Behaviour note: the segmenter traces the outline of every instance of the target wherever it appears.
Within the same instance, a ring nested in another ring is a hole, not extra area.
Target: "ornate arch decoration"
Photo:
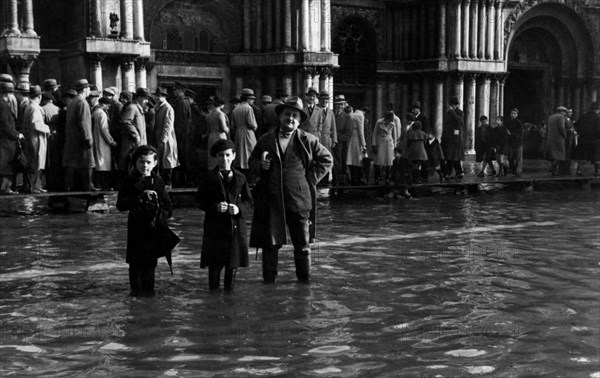
[[[594,60],[598,61],[598,48],[592,43],[591,36],[594,29],[588,27],[581,16],[580,3],[575,1],[543,0],[526,0],[516,6],[506,19],[504,26],[505,49],[504,53],[505,61],[508,61],[508,53],[516,36],[520,34],[534,24],[552,34],[559,44],[561,49],[563,72],[585,78],[587,72],[591,74],[595,65]],[[572,56],[575,61],[568,61]],[[594,54],[589,53],[594,50]]]

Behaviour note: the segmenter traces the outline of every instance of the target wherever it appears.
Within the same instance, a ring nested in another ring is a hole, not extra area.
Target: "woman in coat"
[[[550,116],[547,123],[547,141],[545,155],[547,159],[551,161],[551,171],[553,176],[559,175],[559,168],[560,162],[565,160],[565,147],[566,137],[565,116],[568,111],[566,108],[561,106],[556,109],[556,113]]]
[[[96,186],[107,190],[109,186],[109,178],[107,177],[112,168],[112,148],[117,145],[110,134],[109,129],[108,117],[106,111],[111,103],[110,99],[104,97],[99,99],[99,102],[92,115],[92,130],[94,147],[94,151],[96,178]]]
[[[386,181],[390,179],[390,168],[393,164],[394,156],[394,149],[396,146],[396,141],[398,140],[397,129],[394,123],[394,113],[390,111],[385,113],[384,118],[378,120],[374,128],[372,136],[372,149],[375,155],[374,161],[373,161],[375,168],[374,173],[374,177],[376,184],[379,179],[382,166],[385,170],[384,174],[384,178]]]
[[[219,97],[215,97],[211,100],[209,100],[208,106],[209,112],[206,118],[207,130],[207,148],[209,152],[211,148],[218,140],[224,139],[228,139],[227,136],[229,132],[228,121],[224,113],[222,112],[223,102]],[[217,166],[217,158],[209,154],[207,162],[207,168],[209,171]]]
[[[231,164],[235,158],[235,144],[226,138],[215,143],[209,153],[218,160],[218,164],[209,172],[198,190],[198,196],[200,207],[205,213],[203,239],[200,264],[201,268],[209,267],[209,289],[214,290],[219,288],[220,272],[225,266],[225,278],[224,285],[226,290],[232,290],[235,277],[235,272],[238,267],[248,267],[248,249],[246,219],[250,216],[253,206],[253,201],[248,184],[244,175],[239,171],[232,169]]]
[[[365,120],[364,111],[360,108],[350,115],[348,122],[348,127],[351,131],[351,135],[348,144],[346,164],[350,170],[351,182],[354,184],[363,184],[367,183],[362,178],[362,161],[367,151],[366,147],[364,126]]]

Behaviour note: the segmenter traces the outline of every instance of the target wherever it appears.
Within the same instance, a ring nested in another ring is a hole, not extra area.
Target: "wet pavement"
[[[207,271],[199,268],[203,213],[195,208],[177,208],[170,224],[183,240],[174,252],[174,277],[163,259],[157,269],[157,297],[141,299],[129,298],[127,266],[124,262],[126,214],[113,210],[106,213],[51,214],[44,211],[45,199],[25,196],[19,206],[28,209],[27,215],[0,216],[1,376],[260,376],[381,376],[386,377],[543,376],[600,377],[600,302],[598,298],[600,266],[600,193],[596,190],[557,190],[538,192],[504,192],[466,196],[431,196],[403,200],[349,195],[344,200],[322,199],[319,203],[318,240],[313,249],[313,284],[300,286],[295,280],[291,248],[282,249],[278,284],[266,286],[261,283],[260,252],[256,261],[252,250],[250,268],[240,269],[234,294],[208,292]]]

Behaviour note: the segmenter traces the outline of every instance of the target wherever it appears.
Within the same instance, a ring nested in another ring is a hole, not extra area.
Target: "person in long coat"
[[[17,150],[17,143],[19,139],[23,139],[25,136],[16,130],[16,124],[17,118],[10,103],[8,94],[14,92],[14,84],[11,82],[0,82],[0,181],[0,194],[4,195],[13,194],[19,194],[11,189],[14,170],[12,163]]]
[[[242,102],[232,111],[232,127],[235,131],[235,143],[237,154],[235,166],[240,169],[243,173],[247,173],[249,166],[248,160],[256,144],[256,139],[255,132],[258,126],[253,109],[248,103],[248,99],[255,98],[254,93],[251,89],[245,88],[242,91]]]
[[[460,178],[464,177],[462,165],[465,154],[465,137],[466,137],[464,121],[464,115],[462,111],[459,107],[459,101],[457,97],[452,97],[449,102],[450,106],[446,113],[443,124],[443,130],[441,140],[441,144],[446,161],[446,167],[445,174],[448,178],[454,169],[456,174],[456,178]]]
[[[219,163],[208,172],[202,184],[198,189],[198,196],[200,207],[205,213],[203,238],[200,264],[201,268],[209,267],[209,290],[219,289],[221,269],[225,268],[224,286],[227,291],[233,289],[235,278],[236,268],[248,266],[248,244],[246,223],[250,216],[253,205],[253,201],[248,184],[244,175],[230,166],[235,158],[235,145],[230,139],[220,139],[211,146],[210,153]]]
[[[287,224],[294,249],[294,258],[296,269],[296,276],[302,283],[310,280],[310,243],[314,242],[316,223],[316,184],[332,169],[333,159],[330,153],[313,135],[297,129],[301,121],[305,121],[308,116],[303,109],[302,101],[296,97],[291,97],[277,107],[281,126],[268,132],[260,138],[249,159],[250,169],[248,177],[250,184],[256,184],[253,194],[255,207],[250,238],[250,247],[263,248],[263,279],[265,283],[273,283],[277,275],[278,252],[281,246],[288,243],[285,226]]]
[[[178,157],[180,166],[175,169],[173,179],[174,185],[181,186],[185,186],[189,180],[189,165],[187,160],[188,142],[188,134],[192,127],[192,107],[191,100],[185,94],[188,88],[180,82],[175,82],[175,86],[173,90],[175,98],[173,100],[172,106],[174,110],[174,126],[176,135],[178,151]]]
[[[29,192],[37,194],[47,191],[42,188],[42,181],[41,174],[46,168],[47,146],[48,136],[50,133],[50,128],[45,122],[43,110],[40,105],[42,94],[41,88],[37,85],[30,88],[30,100],[24,112],[23,116],[22,125],[26,143],[26,148],[25,148],[27,159],[30,165],[29,170]]]
[[[317,106],[317,101],[318,93],[316,89],[312,87],[309,87],[306,93],[306,102],[304,110],[308,115],[307,120],[300,125],[300,129],[314,135],[320,139],[322,131],[323,125],[323,116],[322,109]]]
[[[107,111],[112,101],[107,97],[100,98],[97,106],[92,114],[93,139],[94,145],[95,171],[96,177],[96,186],[106,190],[110,189],[110,173],[113,169],[112,162],[112,148],[116,146],[116,143],[110,134],[110,130]]]
[[[410,161],[413,167],[413,182],[417,183],[421,183],[421,171],[424,165],[428,160],[428,156],[425,148],[425,144],[428,139],[428,135],[421,130],[422,125],[419,121],[415,121],[407,131],[405,140],[406,144],[404,158]]]
[[[331,153],[338,143],[337,134],[337,129],[335,117],[334,112],[328,108],[328,104],[330,97],[329,91],[322,91],[319,95],[319,106],[323,113],[323,123],[319,139],[321,144],[327,148]]]
[[[547,141],[545,155],[547,160],[551,160],[551,171],[553,176],[559,175],[559,170],[560,162],[565,160],[565,144],[566,138],[565,117],[568,111],[564,106],[559,106],[554,114],[553,114],[548,118],[547,127]]]
[[[179,166],[179,161],[177,140],[174,125],[174,109],[166,100],[168,93],[166,88],[158,87],[155,94],[157,100],[157,104],[155,112],[155,138],[157,145],[157,149],[159,156],[159,164],[160,174],[163,178],[167,189],[172,188],[172,170]]]
[[[600,102],[595,102],[590,105],[589,111],[582,115],[574,125],[578,135],[578,142],[574,152],[574,159],[578,160],[576,171],[576,175],[582,175],[581,168],[586,160],[594,164],[595,171],[595,175],[600,175]]]
[[[348,144],[351,134],[351,130],[349,126],[349,121],[351,112],[346,112],[345,109],[349,106],[344,95],[341,94],[334,97],[334,108],[337,138],[338,142],[332,151],[334,159],[333,180],[333,185],[338,185],[350,182],[349,175],[349,171],[346,163],[348,148]]]
[[[346,163],[350,170],[351,182],[354,184],[366,184],[363,178],[362,170],[363,168],[362,161],[367,151],[366,147],[364,126],[365,124],[365,118],[364,111],[358,109],[350,115],[349,121],[347,126],[351,131],[351,135],[348,144]]]
[[[207,130],[207,148],[209,152],[213,146],[218,140],[228,139],[227,136],[229,132],[228,121],[226,116],[222,111],[222,107],[224,106],[224,102],[219,97],[213,97],[209,104],[209,112],[206,118]],[[217,158],[210,153],[207,162],[207,167],[209,171],[217,166]]]
[[[394,149],[397,145],[396,143],[398,139],[397,132],[394,122],[394,113],[391,111],[387,111],[383,117],[377,121],[373,131],[371,144],[373,153],[375,156],[373,162],[375,167],[374,174],[375,183],[377,183],[380,177],[382,166],[384,169],[384,178],[386,181],[390,180],[390,169],[393,164],[394,156]]]
[[[89,85],[86,79],[80,79],[75,84],[75,88],[77,95],[68,106],[65,135],[65,141],[63,153],[63,165],[66,169],[65,176],[65,185],[67,190],[74,189],[78,187],[83,190],[89,190],[93,188],[92,181],[92,170],[95,166],[93,152],[93,143],[90,107],[86,99],[90,92]]]
[[[120,158],[118,167],[122,171],[128,173],[129,169],[131,153],[138,147],[147,144],[146,125],[145,123],[144,106],[148,101],[150,94],[148,90],[144,88],[138,88],[135,96],[131,103],[124,107],[121,119],[121,125],[122,129]]]

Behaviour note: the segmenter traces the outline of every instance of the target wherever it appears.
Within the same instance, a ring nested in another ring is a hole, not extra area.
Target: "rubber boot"
[[[219,289],[220,283],[220,277],[221,267],[209,267],[209,290],[215,290]]]
[[[226,268],[225,270],[224,283],[224,290],[227,291],[233,291],[233,290],[235,283],[235,278],[237,269],[235,268]]]
[[[307,283],[310,281],[310,256],[303,256],[295,258],[296,274],[297,278],[300,282]]]

